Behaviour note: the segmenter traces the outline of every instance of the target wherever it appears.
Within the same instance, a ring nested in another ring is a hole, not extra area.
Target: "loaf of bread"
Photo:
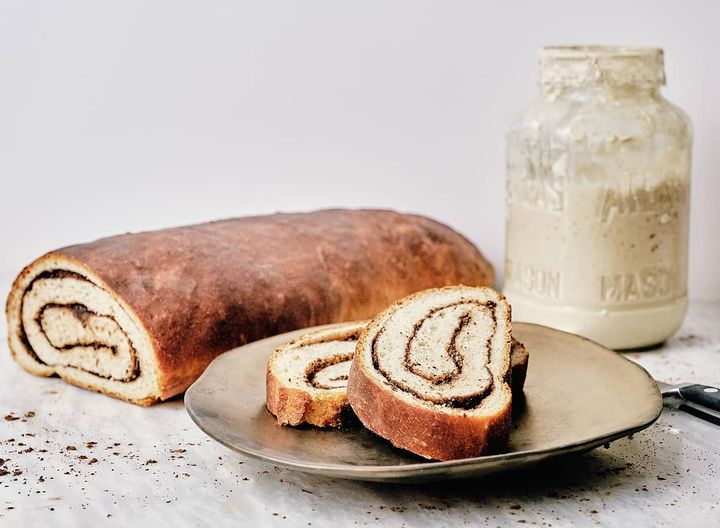
[[[307,333],[280,347],[272,354],[268,361],[266,377],[266,399],[268,410],[275,416],[280,425],[298,426],[305,423],[320,427],[339,427],[349,425],[356,421],[347,399],[347,380],[358,337],[370,321],[340,323],[332,327]],[[512,392],[514,398],[522,394],[529,360],[529,353],[523,344],[513,338],[511,346],[511,366]]]
[[[8,339],[12,356],[24,369],[41,376],[58,375],[70,383],[140,404],[149,404],[184,392],[217,354],[257,339],[308,326],[368,318],[404,295],[429,287],[461,283],[476,285],[491,285],[493,277],[491,266],[468,240],[446,226],[424,217],[379,210],[327,210],[310,213],[247,217],[145,233],[123,235],[49,252],[24,269],[14,283],[7,302]]]
[[[347,387],[349,404],[364,426],[398,447],[429,459],[442,460],[466,458],[495,453],[506,448],[510,429],[512,404],[510,359],[511,337],[510,308],[504,297],[491,289],[458,286],[429,290],[408,296],[381,313],[361,332],[351,367]]]

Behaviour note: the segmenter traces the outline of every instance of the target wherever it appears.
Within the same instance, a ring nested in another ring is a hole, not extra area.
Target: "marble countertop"
[[[720,428],[679,411],[667,409],[651,428],[588,454],[562,459],[539,467],[480,480],[427,485],[390,485],[334,480],[289,471],[233,453],[205,436],[190,420],[180,399],[150,408],[141,408],[75,388],[57,379],[43,379],[27,374],[11,361],[5,347],[5,322],[0,320],[0,468],[0,526],[167,526],[333,526],[563,526],[572,525],[629,526],[720,525],[719,493]],[[720,303],[691,303],[688,317],[681,331],[661,349],[626,354],[657,378],[669,382],[691,381],[720,385]]]

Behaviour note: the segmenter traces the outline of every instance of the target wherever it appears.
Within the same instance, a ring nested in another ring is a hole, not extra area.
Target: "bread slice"
[[[347,377],[359,334],[367,324],[367,320],[339,325],[306,334],[278,348],[269,358],[266,377],[266,401],[268,410],[277,418],[279,424],[296,426],[305,423],[321,427],[340,427],[353,419],[347,399]]]
[[[511,350],[511,385],[512,393],[514,398],[522,395],[526,378],[529,361],[529,353],[524,344],[512,337]]]
[[[380,314],[361,332],[348,379],[348,398],[353,411],[365,426],[394,445],[429,459],[446,460],[473,457],[506,450],[511,423],[512,395],[510,386],[511,314],[510,306],[502,295],[492,289],[456,286],[426,290],[403,298]]]
[[[299,425],[306,423],[320,427],[340,427],[349,425],[356,421],[347,399],[347,381],[358,336],[370,321],[341,323],[327,330],[307,333],[281,347],[269,358],[267,370],[267,407],[281,425]],[[518,396],[523,390],[529,358],[529,353],[523,344],[513,338],[511,348],[511,375],[513,396]],[[336,355],[331,363],[327,363],[328,343],[337,343]],[[318,371],[317,366],[323,367]]]

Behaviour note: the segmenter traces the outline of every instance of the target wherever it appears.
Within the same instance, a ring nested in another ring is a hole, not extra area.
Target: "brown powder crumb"
[[[25,413],[24,418],[31,418],[35,417],[35,412],[33,411],[29,411]]]
[[[14,506],[10,506],[6,507],[6,510],[13,510],[14,508]]]
[[[589,511],[591,512],[589,513],[593,514],[597,514],[598,512],[598,511],[594,509]]]
[[[75,451],[78,449],[73,445],[69,445],[64,448],[68,451]]]
[[[144,464],[144,465],[155,464],[157,463],[157,461],[153,459],[148,459]]]
[[[19,469],[15,469],[12,474],[14,476],[18,476],[22,474],[23,472],[23,471]]]
[[[186,449],[180,448],[176,449],[171,449],[170,452],[173,453],[185,453],[186,451]]]
[[[5,416],[4,417],[5,420],[8,421],[14,421],[19,419],[19,417],[18,416],[14,416],[12,413]]]
[[[519,504],[512,504],[514,505],[510,505],[510,509],[517,510],[521,509],[521,505]]]
[[[79,455],[77,458],[81,460],[84,460],[88,458],[86,455]]]
[[[39,484],[40,483],[45,482],[45,480],[44,476],[41,475],[38,479]]]
[[[86,443],[86,447],[90,449],[94,448],[97,444],[98,443],[94,441],[90,441]]]
[[[0,467],[0,477],[10,474],[10,472],[8,470],[2,469]]]
[[[88,462],[89,465],[94,464],[98,462],[98,459],[96,458],[91,458]]]

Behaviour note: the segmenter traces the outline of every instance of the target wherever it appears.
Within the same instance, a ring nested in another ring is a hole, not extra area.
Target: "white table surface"
[[[0,351],[0,456],[8,473],[0,477],[0,526],[230,526],[496,526],[519,525],[550,526],[719,526],[720,428],[678,411],[664,410],[660,419],[647,430],[584,455],[569,458],[536,468],[483,480],[427,485],[386,485],[327,479],[281,469],[234,453],[212,441],[192,424],[179,399],[150,408],[141,408],[69,386],[58,379],[43,379],[27,374],[11,361],[4,345]],[[692,303],[685,326],[663,349],[629,354],[656,377],[670,382],[691,381],[720,385],[720,302]],[[5,342],[3,322],[0,338]],[[20,419],[3,419],[7,415]]]

